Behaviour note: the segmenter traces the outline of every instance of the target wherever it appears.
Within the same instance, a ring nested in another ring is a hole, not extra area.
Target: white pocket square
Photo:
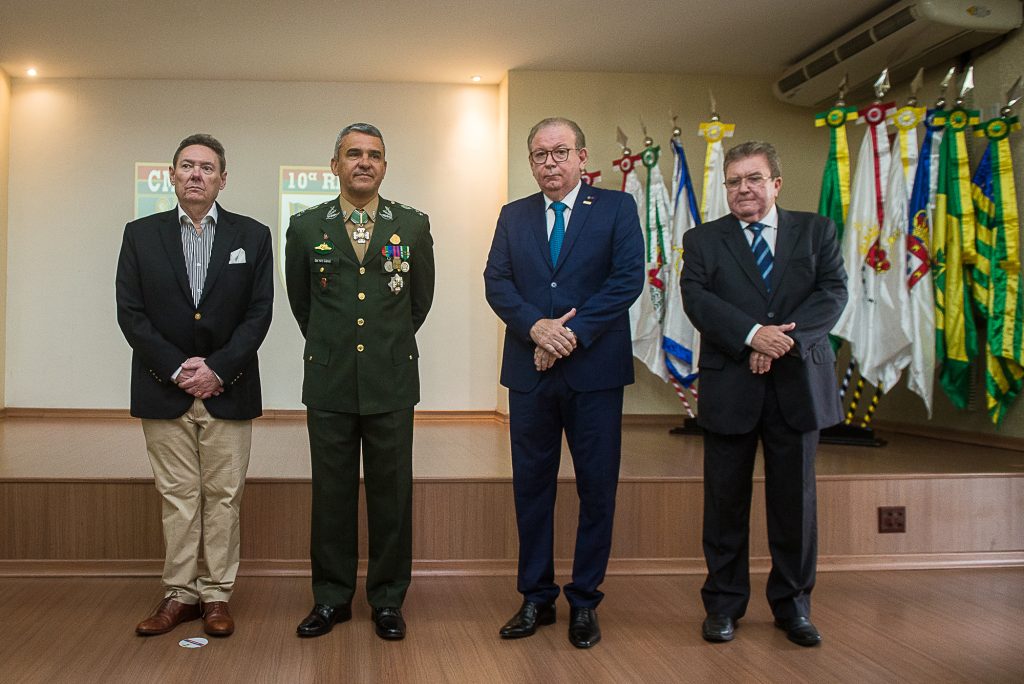
[[[246,263],[246,257],[244,248],[239,248],[230,253],[229,260],[229,264],[242,264]]]

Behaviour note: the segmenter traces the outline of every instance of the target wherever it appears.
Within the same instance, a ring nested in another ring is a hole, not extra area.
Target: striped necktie
[[[770,282],[770,278],[773,265],[773,256],[770,247],[761,232],[767,227],[760,223],[751,223],[746,228],[751,231],[753,235],[751,248],[755,261],[767,288],[769,292],[771,291]]]
[[[557,201],[551,203],[550,207],[554,212],[554,225],[549,240],[549,248],[552,265],[556,266],[564,238],[565,232],[565,224],[563,212],[568,206],[562,202]]]

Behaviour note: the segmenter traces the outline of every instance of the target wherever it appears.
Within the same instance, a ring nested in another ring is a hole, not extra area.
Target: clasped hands
[[[757,330],[752,339],[750,345],[752,349],[749,359],[749,366],[751,371],[756,374],[763,374],[769,372],[773,360],[779,358],[789,352],[794,346],[794,340],[787,333],[796,327],[796,323],[787,323],[779,326],[772,325],[763,326]]]
[[[577,346],[577,339],[572,330],[565,325],[576,313],[577,309],[573,308],[559,319],[540,319],[531,327],[530,332],[531,339],[535,342],[534,361],[536,369],[543,372],[551,368],[557,359],[568,357]]]
[[[177,386],[194,397],[204,400],[221,394],[223,390],[223,385],[214,372],[206,365],[204,357],[191,357],[181,364],[181,370],[176,379]]]

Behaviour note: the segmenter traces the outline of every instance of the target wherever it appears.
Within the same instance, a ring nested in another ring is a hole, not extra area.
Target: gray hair
[[[381,132],[377,127],[367,123],[354,123],[346,126],[340,131],[336,139],[332,159],[337,159],[341,143],[344,137],[351,132],[359,132],[377,138],[381,140],[382,147],[384,147],[384,140]]]
[[[558,125],[565,125],[573,131],[575,136],[575,142],[577,149],[581,149],[585,148],[585,137],[583,132],[577,123],[569,119],[561,117],[550,117],[542,120],[532,127],[529,133],[527,142],[528,150],[535,136],[540,130],[549,126]]]
[[[770,172],[773,178],[781,177],[781,170],[779,156],[777,150],[771,143],[760,141],[748,141],[730,148],[726,153],[724,159],[723,170],[727,170],[730,164],[754,156],[764,156],[769,164]]]
[[[211,135],[203,133],[198,133],[190,135],[182,140],[179,145],[173,156],[172,163],[172,167],[176,168],[179,157],[182,151],[186,148],[195,145],[199,145],[207,147],[217,155],[220,165],[220,173],[226,172],[226,165],[225,148],[218,140]]]

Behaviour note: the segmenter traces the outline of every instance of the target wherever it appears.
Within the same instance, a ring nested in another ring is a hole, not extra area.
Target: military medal
[[[325,254],[329,253],[333,251],[334,247],[333,243],[331,242],[327,233],[324,233],[322,242],[314,246],[313,249],[316,253]]]
[[[369,222],[369,215],[365,210],[355,209],[348,218],[356,228],[352,233],[352,240],[358,244],[366,244],[370,238],[370,234],[366,227]]]
[[[399,273],[395,273],[391,278],[388,284],[391,290],[395,295],[399,294],[404,284],[403,278]]]
[[[320,286],[322,290],[326,290],[327,289],[328,281],[326,277],[321,277],[319,283],[320,281]]]
[[[409,253],[409,247],[398,244],[401,241],[397,235],[393,235],[390,240],[393,244],[382,247],[381,253],[384,258],[383,267],[386,272],[390,273],[398,271],[406,273],[411,269],[408,263]]]

